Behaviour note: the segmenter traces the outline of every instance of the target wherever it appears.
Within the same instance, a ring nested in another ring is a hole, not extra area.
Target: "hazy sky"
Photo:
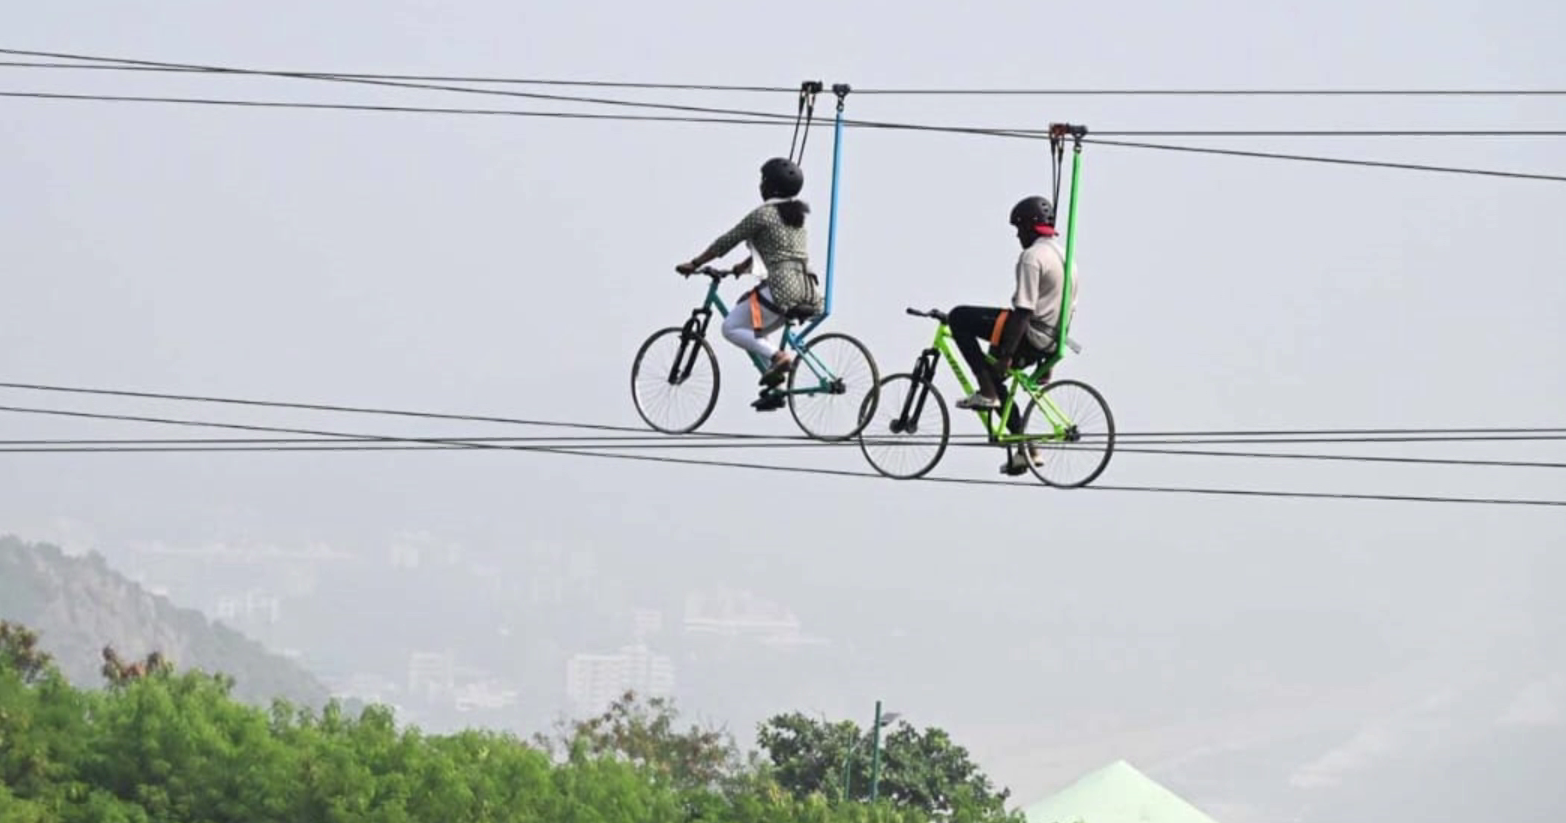
[[[636,346],[654,329],[682,321],[702,292],[672,272],[754,204],[758,163],[787,149],[789,129],[0,100],[0,260],[8,290],[0,309],[0,379],[636,425],[626,377]],[[1304,625],[1288,652],[1332,669],[1335,649],[1308,627],[1348,622],[1419,654],[1408,669],[1380,663],[1345,674],[1338,688],[1437,680],[1463,668],[1440,654],[1481,648],[1550,614],[1562,523],[1560,510],[1051,491],[829,478],[533,454],[18,456],[0,459],[0,531],[97,545],[125,539],[375,541],[408,529],[452,534],[501,554],[508,541],[549,540],[662,555],[672,571],[764,588],[876,609],[949,613],[947,637],[993,658],[948,689],[875,679],[821,685],[823,710],[866,712],[875,698],[972,740],[976,755],[1028,799],[1116,756],[1152,763],[1244,731],[1214,688],[1191,714],[1157,682],[1102,684],[1199,727],[1090,748],[1051,734],[1073,706],[1050,699],[1052,630],[1089,644],[1100,626],[1150,639],[1119,654],[1179,654],[1183,643],[1228,666],[1279,640],[1245,628],[1256,611],[1298,612]],[[1566,184],[1090,146],[1084,159],[1078,236],[1081,296],[1072,334],[1087,347],[1058,370],[1102,389],[1122,430],[1557,425],[1566,393],[1559,217],[1566,212]],[[499,2],[59,3],[0,11],[0,46],[254,68],[794,85],[807,77],[868,87],[1565,87],[1566,7],[1550,2],[1051,4],[1008,1],[955,4]],[[1004,216],[1017,198],[1049,188],[1045,143],[851,129],[845,140],[834,328],[864,339],[886,373],[907,370],[931,329],[902,308],[1005,301],[1017,248]],[[1560,98],[1322,98],[906,97],[850,96],[849,117],[1022,128],[1068,119],[1096,130],[1254,128],[1562,128]],[[1556,471],[1273,462],[1122,454],[1101,483],[1566,498]],[[548,109],[564,104],[274,79],[0,69],[0,89]],[[1560,141],[1551,139],[1206,139],[1191,144],[1566,174]],[[1,392],[0,402],[428,436],[545,432]],[[727,383],[709,430],[796,434],[788,414],[755,415],[749,364],[713,333]],[[8,415],[5,438],[237,435]],[[813,254],[824,267],[831,131],[813,133],[806,165]],[[647,93],[637,98],[793,113],[792,96]],[[866,470],[857,449],[706,456]],[[1447,445],[1420,454],[1562,460],[1558,445]],[[995,478],[999,452],[957,450],[938,474]],[[1386,686],[1386,711],[1427,697],[1412,687]],[[970,416],[954,413],[954,431],[979,432]],[[1321,696],[1318,715],[1344,718]]]

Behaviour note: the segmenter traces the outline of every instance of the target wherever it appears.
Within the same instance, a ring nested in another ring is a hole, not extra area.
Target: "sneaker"
[[[981,392],[976,392],[971,395],[955,402],[956,408],[973,410],[996,409],[1001,408],[1001,400],[987,397]]]
[[[769,391],[764,391],[751,405],[756,411],[761,412],[776,410],[782,408],[785,404],[785,397],[782,393],[778,393]]]
[[[773,362],[768,370],[762,374],[758,384],[768,388],[774,388],[785,380],[793,358],[786,356]]]
[[[1027,446],[1028,455],[1026,458],[1022,449],[1013,450],[1006,463],[1001,466],[1001,473],[1011,476],[1016,476],[1026,473],[1029,469],[1029,461],[1036,465],[1043,459],[1037,446]]]

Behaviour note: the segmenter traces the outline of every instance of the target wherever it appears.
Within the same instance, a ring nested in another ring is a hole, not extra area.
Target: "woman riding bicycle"
[[[736,300],[734,310],[728,313],[721,330],[725,339],[771,364],[761,377],[761,385],[775,388],[785,377],[793,358],[773,345],[766,337],[783,326],[786,316],[811,316],[819,312],[821,296],[816,286],[816,276],[808,270],[808,236],[804,223],[810,206],[796,198],[803,186],[804,178],[799,166],[784,158],[771,158],[761,166],[760,194],[764,202],[690,261],[677,265],[676,270],[686,276],[712,260],[722,257],[743,241],[753,254],[733,268],[738,274],[749,271],[755,256],[760,256],[766,271],[765,282]]]

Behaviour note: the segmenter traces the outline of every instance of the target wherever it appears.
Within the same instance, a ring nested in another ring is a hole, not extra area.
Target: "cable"
[[[250,100],[237,99],[83,94],[3,91],[0,97],[108,102],[162,103],[267,108],[337,110],[400,113],[424,113],[481,116],[503,116],[595,120],[785,126],[787,122],[757,119],[653,115],[602,114],[575,112],[404,106],[392,105]]]
[[[1139,441],[1138,445],[1299,443],[1388,442],[1444,442],[1486,440],[1566,440],[1566,427],[1499,427],[1431,428],[1396,428],[1219,430],[1171,430],[1140,432],[1116,432],[1116,438],[1160,438],[1156,440]],[[246,406],[405,417],[421,419],[446,420],[631,433],[654,439],[670,438],[642,427],[470,414],[460,414],[389,408],[184,394],[148,391],[0,381],[0,389]],[[753,440],[812,440],[804,435],[776,436],[727,432],[695,432],[677,437]],[[965,439],[967,435],[954,435],[953,441]],[[1325,437],[1331,435],[1350,435],[1354,438]],[[1271,439],[1281,437],[1302,437],[1307,439]],[[1233,440],[1208,438],[1243,438]],[[1165,438],[1198,438],[1186,440]]]
[[[953,88],[872,88],[854,89],[856,94],[917,96],[1564,96],[1566,90],[1542,89],[1240,89],[1065,88],[1041,89]],[[295,73],[331,75],[359,79],[369,79],[533,85],[735,92],[796,93],[796,87],[775,86],[543,79],[483,76],[426,75],[325,71]],[[0,62],[0,67],[20,68],[202,73],[206,69],[165,66],[30,62]]]
[[[1306,129],[1252,130],[1103,130],[1093,129],[1092,135],[1115,137],[1269,137],[1292,138],[1451,137],[1566,137],[1566,129],[1469,129],[1465,130],[1417,129],[1332,129],[1312,130]]]
[[[79,453],[318,451],[328,452],[401,450],[434,451],[469,448],[451,445],[387,446],[371,441],[354,444],[316,438],[233,438],[173,438],[165,439],[41,440],[0,441],[0,453]],[[1116,445],[1115,453],[1174,456],[1225,457],[1251,459],[1276,459],[1513,468],[1566,469],[1566,462],[1519,461],[1482,459],[1228,451],[1173,449],[1152,449]],[[585,437],[580,438],[548,437],[459,437],[451,440],[505,443],[563,443],[566,447],[580,449],[637,449],[682,450],[725,448],[857,448],[857,441],[835,442],[786,440],[782,442],[720,441],[685,442],[664,440],[649,442],[653,438]],[[1050,450],[1089,450],[1089,448],[1051,444]],[[961,446],[990,448],[988,443],[956,443]],[[908,446],[907,439],[898,438],[894,443]]]
[[[469,94],[488,95],[603,105],[656,109],[768,119],[779,119],[792,124],[793,115],[617,99],[550,94],[502,89],[484,89],[453,85],[348,77],[340,75],[264,70],[95,56],[7,49],[0,49],[0,54],[67,59],[150,67],[185,69],[207,73],[274,77]]]
[[[1252,151],[1107,140],[1089,137],[1083,142],[1100,145],[1257,158],[1277,159],[1367,167],[1373,167],[1510,178],[1566,182],[1566,176],[1468,168],[1325,157]]]
[[[60,100],[178,104],[284,109],[360,111],[390,113],[419,113],[619,121],[637,121],[737,125],[792,125],[786,121],[756,118],[765,114],[740,112],[743,117],[640,116],[582,113],[428,107],[364,104],[286,102],[236,99],[106,95],[3,91],[0,97]],[[1422,165],[1340,158],[1106,140],[1089,137],[1083,141],[1101,145],[1307,162],[1558,182],[1566,182],[1565,176],[1446,166]],[[1015,130],[850,120],[844,119],[845,127],[1043,140],[1044,133],[1034,130]]]
[[[482,449],[552,453],[659,463],[747,469],[815,475],[882,479],[877,473],[804,467],[781,466],[733,461],[700,460],[665,456],[635,455],[552,446],[498,444],[428,438],[391,437],[339,432],[125,415],[115,415],[64,410],[0,406],[0,411],[85,418],[260,431],[396,443],[426,443]],[[1325,492],[1296,492],[1268,490],[1153,486],[1111,486],[1091,485],[1082,490],[1310,499],[1371,500],[1377,501],[1504,505],[1543,507],[1566,507],[1566,500],[1507,498],[1489,498]],[[1033,484],[980,479],[927,476],[916,481],[969,485],[1050,488]]]
[[[1010,88],[856,88],[855,94],[898,96],[1217,96],[1221,97],[1266,96],[1453,96],[1461,97],[1566,96],[1566,89],[1400,89],[1396,88],[1362,89],[1331,88],[1313,89],[1258,88],[1254,89],[1178,88]]]
[[[432,82],[574,87],[615,88],[649,90],[737,92],[742,93],[798,93],[799,87],[743,85],[670,83],[545,79],[481,76],[461,76],[307,71],[290,74],[328,75],[354,79]],[[33,62],[0,62],[0,68],[68,69],[209,74],[224,72],[203,68],[150,65],[119,65]]]

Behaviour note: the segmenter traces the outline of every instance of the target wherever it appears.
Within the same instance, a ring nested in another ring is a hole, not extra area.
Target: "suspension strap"
[[[823,90],[823,83],[819,81],[804,81],[800,88],[795,126],[788,159],[802,166],[805,145],[808,140],[809,127],[812,123],[816,97]],[[803,126],[803,134],[800,133]]]

